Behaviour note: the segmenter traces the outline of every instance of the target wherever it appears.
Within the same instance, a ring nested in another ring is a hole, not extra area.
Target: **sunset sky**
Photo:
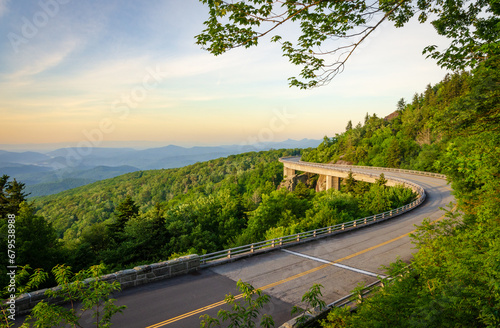
[[[60,0],[0,0],[0,111],[1,115],[0,150],[7,144],[15,144],[21,147],[44,148],[48,142],[67,146],[90,141],[94,146],[139,145],[128,141],[148,141],[141,146],[177,144],[182,146],[228,144],[237,144],[258,138],[268,141],[309,138],[316,139],[342,132],[348,120],[362,121],[367,112],[385,116],[395,110],[397,101],[403,97],[410,101],[415,92],[422,92],[427,84],[439,82],[446,72],[437,67],[434,60],[425,58],[421,53],[425,46],[431,44],[446,45],[447,41],[437,38],[432,26],[413,23],[402,29],[394,29],[389,23],[382,26],[347,64],[345,71],[327,86],[311,90],[301,90],[288,87],[287,77],[298,75],[299,68],[292,65],[282,56],[279,44],[263,42],[257,48],[233,50],[216,58],[195,44],[194,36],[202,32],[207,10],[200,2],[193,0],[155,0],[147,1],[115,0],[100,1]]]

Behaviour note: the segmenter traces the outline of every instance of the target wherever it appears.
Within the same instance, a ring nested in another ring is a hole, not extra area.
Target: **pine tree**
[[[354,179],[352,171],[349,171],[348,176],[344,181],[345,181],[344,190],[349,193],[354,191],[356,186],[356,180]]]
[[[22,202],[26,201],[27,194],[24,193],[25,184],[19,182],[15,179],[9,181],[10,177],[7,175],[3,175],[0,179],[0,214],[1,218],[6,218],[7,214],[12,214],[17,215],[19,212],[19,207]]]
[[[346,127],[346,132],[352,130],[353,126],[352,127],[352,122],[353,121],[349,120]]]
[[[387,184],[387,179],[385,179],[385,176],[382,172],[379,177],[375,182],[377,185],[381,186],[385,186],[386,182]]]
[[[115,240],[120,239],[120,235],[123,233],[125,226],[128,221],[139,213],[139,208],[132,199],[130,195],[127,195],[124,201],[119,204],[116,208],[114,214],[115,212],[115,222],[109,225],[111,234]]]
[[[398,101],[397,106],[397,110],[399,111],[403,111],[406,107],[406,103],[404,99],[405,98],[402,98]]]

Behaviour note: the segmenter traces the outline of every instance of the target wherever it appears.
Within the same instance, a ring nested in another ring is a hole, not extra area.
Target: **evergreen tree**
[[[314,191],[308,188],[304,183],[300,182],[299,182],[295,188],[293,192],[299,199],[303,199],[310,200],[314,195]]]
[[[63,259],[62,245],[59,241],[55,231],[50,223],[48,223],[43,217],[34,215],[35,209],[23,201],[19,206],[18,213],[15,218],[16,254],[15,262],[17,266],[21,266],[28,265],[34,268],[40,269],[49,270]],[[0,223],[0,245],[7,250],[8,226],[8,221],[3,219]],[[5,270],[7,266],[7,256],[2,256],[0,271],[0,285],[5,286],[7,276]]]
[[[6,194],[6,189],[9,178],[9,176],[7,175],[3,175],[0,179],[0,218],[3,218],[2,219],[7,217],[8,211],[9,201]]]
[[[17,215],[19,211],[20,204],[25,201],[28,194],[24,193],[25,184],[19,182],[15,179],[9,181],[10,177],[7,175],[3,175],[0,179],[0,214],[2,218],[6,218],[6,214],[12,214]]]
[[[388,148],[387,149],[386,154],[387,152],[387,163],[388,167],[399,168],[401,163],[401,159],[403,154],[399,143],[397,139],[393,138],[390,143]]]
[[[353,121],[349,120],[345,129],[346,129],[346,132],[352,130],[353,127],[352,122]]]
[[[130,195],[127,195],[125,199],[117,206],[114,213],[115,215],[115,219],[114,223],[110,224],[111,234],[115,240],[121,239],[121,235],[123,232],[126,224],[129,220],[138,215],[139,211],[139,207],[135,203]]]
[[[402,98],[398,101],[397,105],[397,109],[398,111],[402,111],[404,110],[406,106],[406,102],[405,102],[404,98]]]
[[[354,192],[356,185],[357,181],[354,179],[352,171],[349,171],[348,176],[344,181],[344,191],[348,193],[353,192]]]
[[[379,177],[375,182],[376,185],[381,186],[385,186],[387,182],[387,179],[386,179],[384,174],[382,172]]]

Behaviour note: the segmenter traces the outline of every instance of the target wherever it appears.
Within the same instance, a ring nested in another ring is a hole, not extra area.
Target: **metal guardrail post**
[[[363,300],[363,296],[361,292],[358,296],[357,304],[361,304]]]

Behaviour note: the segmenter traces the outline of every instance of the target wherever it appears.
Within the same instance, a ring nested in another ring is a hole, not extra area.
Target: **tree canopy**
[[[479,63],[492,56],[499,53],[500,11],[500,4],[498,0],[419,0],[415,1],[405,0],[350,0],[306,0],[302,1],[280,0],[245,0],[241,1],[199,0],[209,6],[209,17],[205,22],[206,29],[196,36],[197,43],[214,55],[219,55],[233,48],[257,46],[260,39],[272,35],[270,42],[280,42],[283,53],[293,64],[303,66],[299,77],[289,77],[290,85],[305,89],[324,85],[330,82],[333,77],[343,71],[345,63],[361,44],[386,20],[391,21],[397,27],[403,27],[412,17],[417,16],[420,23],[431,22],[437,33],[450,39],[450,46],[443,50],[432,44],[424,48],[424,53],[437,60],[440,66],[454,70],[476,67]],[[285,40],[278,32],[282,27],[299,24],[300,34],[295,41]]]
[[[334,309],[322,323],[323,328],[349,327],[500,327],[500,321],[500,211],[498,204],[500,197],[500,146],[499,97],[500,77],[498,73],[499,55],[482,62],[473,72],[450,75],[436,86],[427,88],[424,94],[416,95],[412,104],[398,103],[398,116],[387,122],[370,119],[357,134],[365,137],[354,140],[354,129],[336,137],[336,143],[326,144],[309,153],[309,157],[328,161],[344,154],[344,159],[366,163],[389,162],[389,156],[382,150],[389,149],[395,133],[402,154],[400,166],[413,168],[438,170],[447,175],[457,202],[455,213],[448,212],[445,219],[436,222],[424,221],[412,236],[417,251],[409,266],[401,261],[391,264],[387,274],[398,278],[390,280],[361,302],[353,313],[345,309]],[[380,124],[380,130],[388,131],[378,136],[373,131],[374,124]]]

